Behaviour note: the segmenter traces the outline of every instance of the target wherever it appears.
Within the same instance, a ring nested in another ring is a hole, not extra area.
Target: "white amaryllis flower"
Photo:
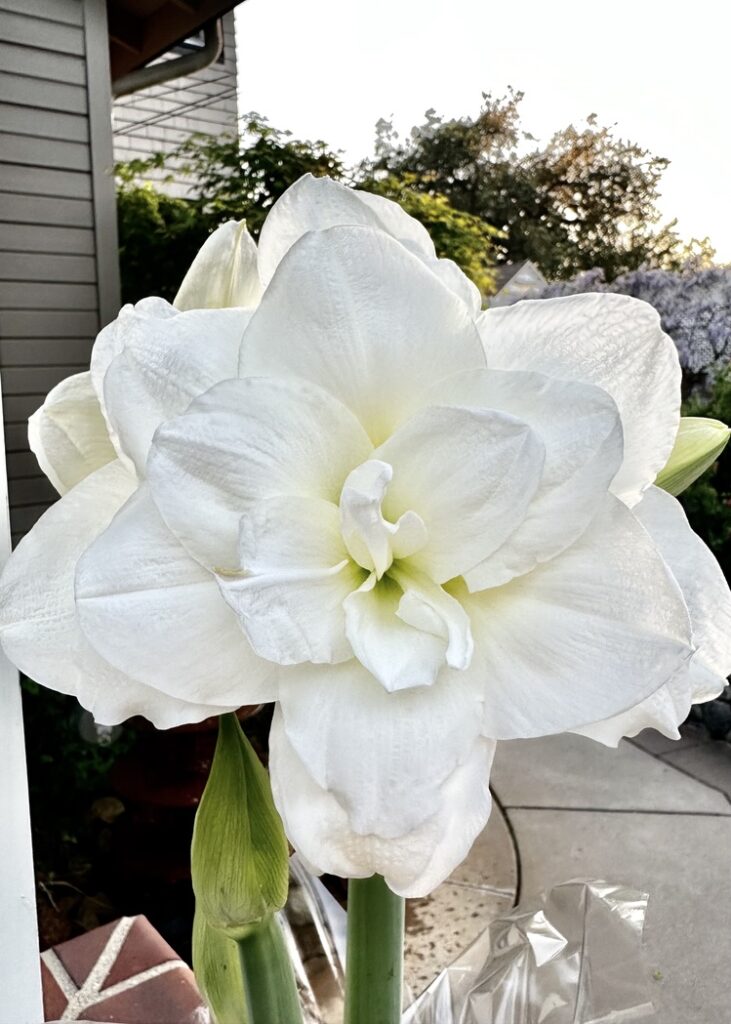
[[[381,872],[394,890],[408,896],[427,894],[462,860],[490,813],[489,770],[496,740],[576,729],[610,743],[651,723],[672,732],[691,701],[719,691],[731,666],[731,596],[714,558],[690,530],[675,499],[652,486],[673,446],[678,425],[680,372],[675,349],[650,306],[626,297],[602,293],[524,304],[480,314],[474,290],[454,264],[438,260],[424,228],[382,199],[307,177],[272,208],[254,262],[251,248],[223,292],[260,301],[255,309],[177,309],[155,298],[126,309],[95,343],[90,373],[60,385],[34,420],[32,435],[42,465],[65,494],[20,544],[2,576],[0,634],[8,657],[38,681],[76,695],[102,722],[111,724],[137,712],[165,727],[252,702],[278,700],[271,737],[272,786],[291,841],[316,870],[357,877]],[[213,235],[182,289],[203,307],[222,299],[217,267],[232,239]]]

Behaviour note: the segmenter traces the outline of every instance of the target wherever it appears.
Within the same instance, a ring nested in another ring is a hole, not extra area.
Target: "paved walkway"
[[[674,743],[650,731],[612,751],[582,737],[568,735],[500,744],[491,780],[500,806],[465,864],[428,900],[410,901],[407,978],[417,992],[495,917],[522,895],[530,895],[575,877],[601,878],[650,892],[645,935],[649,985],[659,1024],[725,1024],[731,1022],[728,965],[731,960],[731,747],[705,739],[698,727],[687,726],[682,739]],[[431,928],[444,929],[438,943]]]

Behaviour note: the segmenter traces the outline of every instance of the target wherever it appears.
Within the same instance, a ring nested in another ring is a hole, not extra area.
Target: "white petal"
[[[338,226],[362,226],[382,230],[409,248],[415,255],[429,259],[436,259],[434,246],[426,229],[397,204],[369,193],[349,188],[327,177],[316,178],[306,173],[277,200],[265,221],[260,238],[260,264],[262,280],[266,286],[270,283],[277,267],[291,247],[306,233]]]
[[[287,190],[274,205],[265,222],[260,238],[260,260],[262,279],[266,285],[270,282],[279,263],[294,243],[307,232],[345,225],[371,227],[385,232],[403,245],[436,273],[448,287],[461,297],[474,312],[479,311],[481,300],[478,290],[453,261],[437,259],[435,248],[427,230],[419,221],[412,217],[396,202],[366,191],[349,188],[327,177],[315,178],[307,173]]]
[[[180,310],[201,309],[205,308],[254,307],[260,299],[262,290],[257,267],[257,247],[247,229],[245,221],[229,221],[217,228],[205,241],[186,274],[172,305]]]
[[[671,739],[680,739],[679,725],[684,722],[693,704],[712,699],[722,692],[725,680],[719,684],[718,677],[709,672],[694,658],[685,666],[665,685],[635,706],[622,713],[572,731],[614,748],[622,738],[635,736],[646,728],[653,728]]]
[[[116,458],[99,402],[91,383],[90,372],[84,372],[65,379],[50,391],[42,406],[29,418],[28,431],[29,445],[36,457],[41,468],[58,492],[62,495],[90,474]]]
[[[346,408],[325,392],[302,381],[254,378],[222,382],[194,401],[185,414],[163,425],[155,435],[147,467],[154,499],[167,524],[193,556],[211,569],[228,571],[239,569],[239,525],[242,514],[257,500],[284,495],[314,497],[337,503],[345,479],[352,468],[368,458],[372,447],[360,424]]]
[[[378,580],[387,571],[395,558],[403,558],[421,549],[427,542],[426,528],[420,517],[412,511],[406,511],[395,524],[385,520],[382,514],[382,504],[393,473],[391,465],[376,460],[369,460],[352,471],[346,479],[341,495],[340,508],[342,537],[352,558],[360,565],[370,571],[375,570]]]
[[[649,533],[680,587],[688,609],[696,651],[690,663],[658,691],[625,713],[583,728],[582,733],[609,745],[616,745],[622,736],[634,736],[644,728],[653,727],[671,738],[679,737],[678,727],[687,717],[691,704],[711,699],[721,693],[731,669],[731,592],[715,557],[704,543],[691,529],[679,502],[661,489],[653,487],[648,490],[634,512]]]
[[[185,411],[192,400],[218,382],[237,376],[239,347],[250,313],[239,309],[193,310],[164,318],[129,316],[120,330],[123,349],[109,364],[104,377],[103,387],[106,416],[123,452],[133,460],[139,474],[143,475],[152,436],[162,422]]]
[[[419,221],[409,215],[398,203],[376,194],[347,187],[327,177],[315,178],[307,173],[287,190],[274,205],[265,222],[260,239],[260,259],[263,278],[268,285],[280,261],[294,243],[307,232],[345,225],[369,227],[385,232],[403,245],[435,273],[446,286],[463,300],[475,317],[480,312],[481,296],[478,289],[452,260],[438,258],[429,233]]]
[[[457,370],[485,366],[485,358],[473,320],[463,302],[452,293],[414,255],[383,232],[360,227],[339,227],[309,233],[296,242],[281,263],[247,329],[241,351],[240,375],[274,375],[303,377],[329,390],[356,413],[375,444],[385,439],[398,424],[423,405],[423,391],[437,380]]]
[[[0,640],[9,659],[30,678],[61,692],[75,695],[100,723],[113,725],[135,715],[144,715],[161,729],[199,720],[229,709],[187,703],[167,696],[117,671],[96,653],[79,628],[74,601],[74,576],[78,558],[102,531],[135,488],[136,482],[117,461],[90,475],[46,512],[10,557],[0,581]]]
[[[661,329],[659,315],[649,304],[626,296],[603,293],[521,302],[513,306],[488,310],[480,317],[479,326],[491,368],[537,370],[549,376],[599,385],[611,395],[619,408],[624,434],[624,460],[611,488],[626,504],[634,505],[668,460],[678,429],[680,405],[680,369],[676,346]]]
[[[242,573],[248,577],[296,571],[317,571],[330,568],[347,558],[347,552],[340,531],[340,513],[336,504],[320,498],[288,496],[261,500],[252,505],[240,520],[240,562]]]
[[[604,502],[608,488],[622,461],[623,447],[621,423],[616,405],[608,393],[595,385],[554,379],[536,372],[489,370],[455,374],[436,385],[429,396],[437,404],[460,405],[494,409],[514,416],[527,424],[544,444],[546,453],[542,479],[523,520],[514,522],[515,528],[505,542],[483,562],[466,574],[467,585],[473,590],[497,586],[553,557],[570,545],[583,531]]]
[[[103,405],[103,379],[112,360],[123,350],[125,336],[136,321],[148,319],[163,319],[176,316],[178,311],[167,301],[159,297],[148,297],[133,305],[128,303],[120,311],[116,319],[104,327],[96,337],[92,351],[90,369],[93,386]]]
[[[454,261],[450,259],[439,259],[432,263],[427,263],[433,271],[446,286],[461,298],[474,317],[479,317],[482,305],[482,296],[478,288]]]
[[[691,656],[690,623],[681,593],[654,545],[632,513],[619,500],[610,497],[605,508],[574,545],[555,559],[497,589],[469,595],[463,585],[448,588],[462,602],[470,618],[475,639],[475,653],[469,674],[478,673],[485,685],[485,734],[498,739],[534,736],[567,730],[625,711],[665,684]]]
[[[471,569],[499,547],[521,521],[540,482],[543,469],[544,447],[526,424],[504,413],[488,410],[444,406],[424,409],[401,427],[387,442],[374,452],[374,457],[393,466],[393,476],[383,505],[385,517],[395,523],[405,511],[415,511],[424,522],[428,536],[427,544],[409,559],[439,584]]]
[[[359,589],[349,595],[344,602],[347,635],[354,654],[365,668],[389,691],[433,684],[440,669],[444,665],[447,646],[446,637],[413,626],[398,616],[399,606],[404,595],[400,586],[389,577],[377,581],[374,572]]]
[[[398,616],[405,622],[419,629],[445,639],[447,643],[445,658],[450,667],[463,670],[469,666],[474,648],[469,619],[461,605],[444,590],[425,575],[413,570],[407,563],[393,567],[391,574],[403,590],[403,596],[398,607]]]
[[[675,498],[659,488],[652,486],[634,512],[654,541],[682,591],[690,615],[694,645],[698,649],[694,660],[700,660],[706,668],[723,680],[731,673],[731,591],[716,558],[707,546],[691,528],[681,505]]]
[[[276,711],[270,736],[270,769],[274,798],[290,840],[313,872],[326,872],[345,877],[366,877],[380,873],[394,892],[409,898],[428,895],[464,860],[472,844],[486,824],[491,808],[489,777],[495,744],[483,739],[477,739],[466,761],[456,767],[439,788],[435,813],[418,826],[395,837],[386,838],[374,832],[363,834],[354,829],[345,809],[333,793],[320,786],[310,774],[288,739],[283,724],[281,713]]]
[[[189,556],[165,526],[145,486],[135,493],[79,561],[76,576],[76,599],[81,628],[98,653],[119,670],[181,700],[201,704],[238,707],[276,698],[272,667],[254,655],[236,619],[220,593],[214,577]]]
[[[353,656],[345,631],[344,601],[361,583],[363,572],[348,559],[328,569],[300,571],[247,578],[226,575],[218,577],[221,592],[238,617],[254,649],[261,657],[281,665],[296,665],[306,662],[321,664],[341,662]]]
[[[254,649],[263,657],[283,665],[299,664],[304,661],[319,663],[337,662],[353,656],[346,635],[343,602],[361,583],[364,573],[349,560],[339,530],[340,515],[337,506],[321,499],[288,496],[260,501],[241,519],[241,574],[221,574],[218,579],[222,594],[239,617]]]
[[[361,834],[376,833],[387,839],[402,835],[422,824],[439,810],[441,788],[456,768],[467,760],[480,733],[482,683],[453,672],[447,684],[388,692],[354,659],[343,664],[326,668],[309,665],[288,669],[280,675],[280,699],[287,737],[319,786],[332,791],[347,811],[353,830]]]

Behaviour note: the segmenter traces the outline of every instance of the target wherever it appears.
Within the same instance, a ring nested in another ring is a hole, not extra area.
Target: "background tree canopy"
[[[455,209],[472,214],[505,232],[501,258],[514,262],[530,258],[549,279],[567,279],[581,271],[600,267],[608,280],[646,264],[667,269],[678,269],[693,255],[709,263],[714,253],[707,239],[685,245],[675,230],[675,221],[663,225],[658,206],[660,181],[669,161],[615,135],[613,127],[600,126],[592,114],[580,130],[571,125],[555,133],[546,146],[540,146],[520,125],[520,103],[524,94],[510,90],[503,98],[485,94],[479,114],[446,121],[431,110],[406,139],[399,139],[389,121],[378,122],[375,157],[360,167],[365,176],[412,174],[413,186],[424,192],[443,195]]]
[[[254,112],[242,119],[240,134],[192,137],[173,153],[119,166],[119,212],[123,298],[131,302],[153,292],[171,300],[195,252],[210,231],[227,219],[245,219],[255,239],[274,201],[305,172],[332,177],[395,199],[430,230],[439,255],[454,259],[486,295],[492,291],[496,264],[531,259],[549,280],[566,280],[583,271],[599,267],[606,282],[640,267],[679,270],[692,256],[697,266],[711,265],[714,253],[708,241],[683,243],[673,222],[663,223],[658,207],[660,181],[668,161],[616,136],[613,127],[600,126],[592,115],[581,129],[569,124],[542,146],[520,126],[521,93],[510,91],[503,97],[484,94],[478,115],[446,120],[432,112],[402,140],[388,121],[378,122],[375,154],[352,169],[323,141],[298,140]],[[189,199],[172,199],[143,181],[148,170],[174,167],[189,173],[197,182]]]

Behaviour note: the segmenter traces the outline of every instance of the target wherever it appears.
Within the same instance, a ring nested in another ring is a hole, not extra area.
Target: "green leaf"
[[[237,942],[208,924],[200,909],[196,907],[193,928],[193,965],[196,981],[210,1009],[216,1024],[250,1024],[246,1010],[247,1000],[240,964],[240,956]]]
[[[234,939],[245,938],[251,925],[284,906],[288,890],[288,847],[281,820],[274,806],[268,775],[244,734],[235,715],[220,716],[218,740],[209,778],[196,816],[191,853],[192,880],[198,908],[208,924]]]
[[[731,431],[725,424],[718,420],[699,417],[682,417],[673,450],[666,465],[656,478],[656,485],[673,495],[680,494],[708,469],[718,458],[727,444]]]

